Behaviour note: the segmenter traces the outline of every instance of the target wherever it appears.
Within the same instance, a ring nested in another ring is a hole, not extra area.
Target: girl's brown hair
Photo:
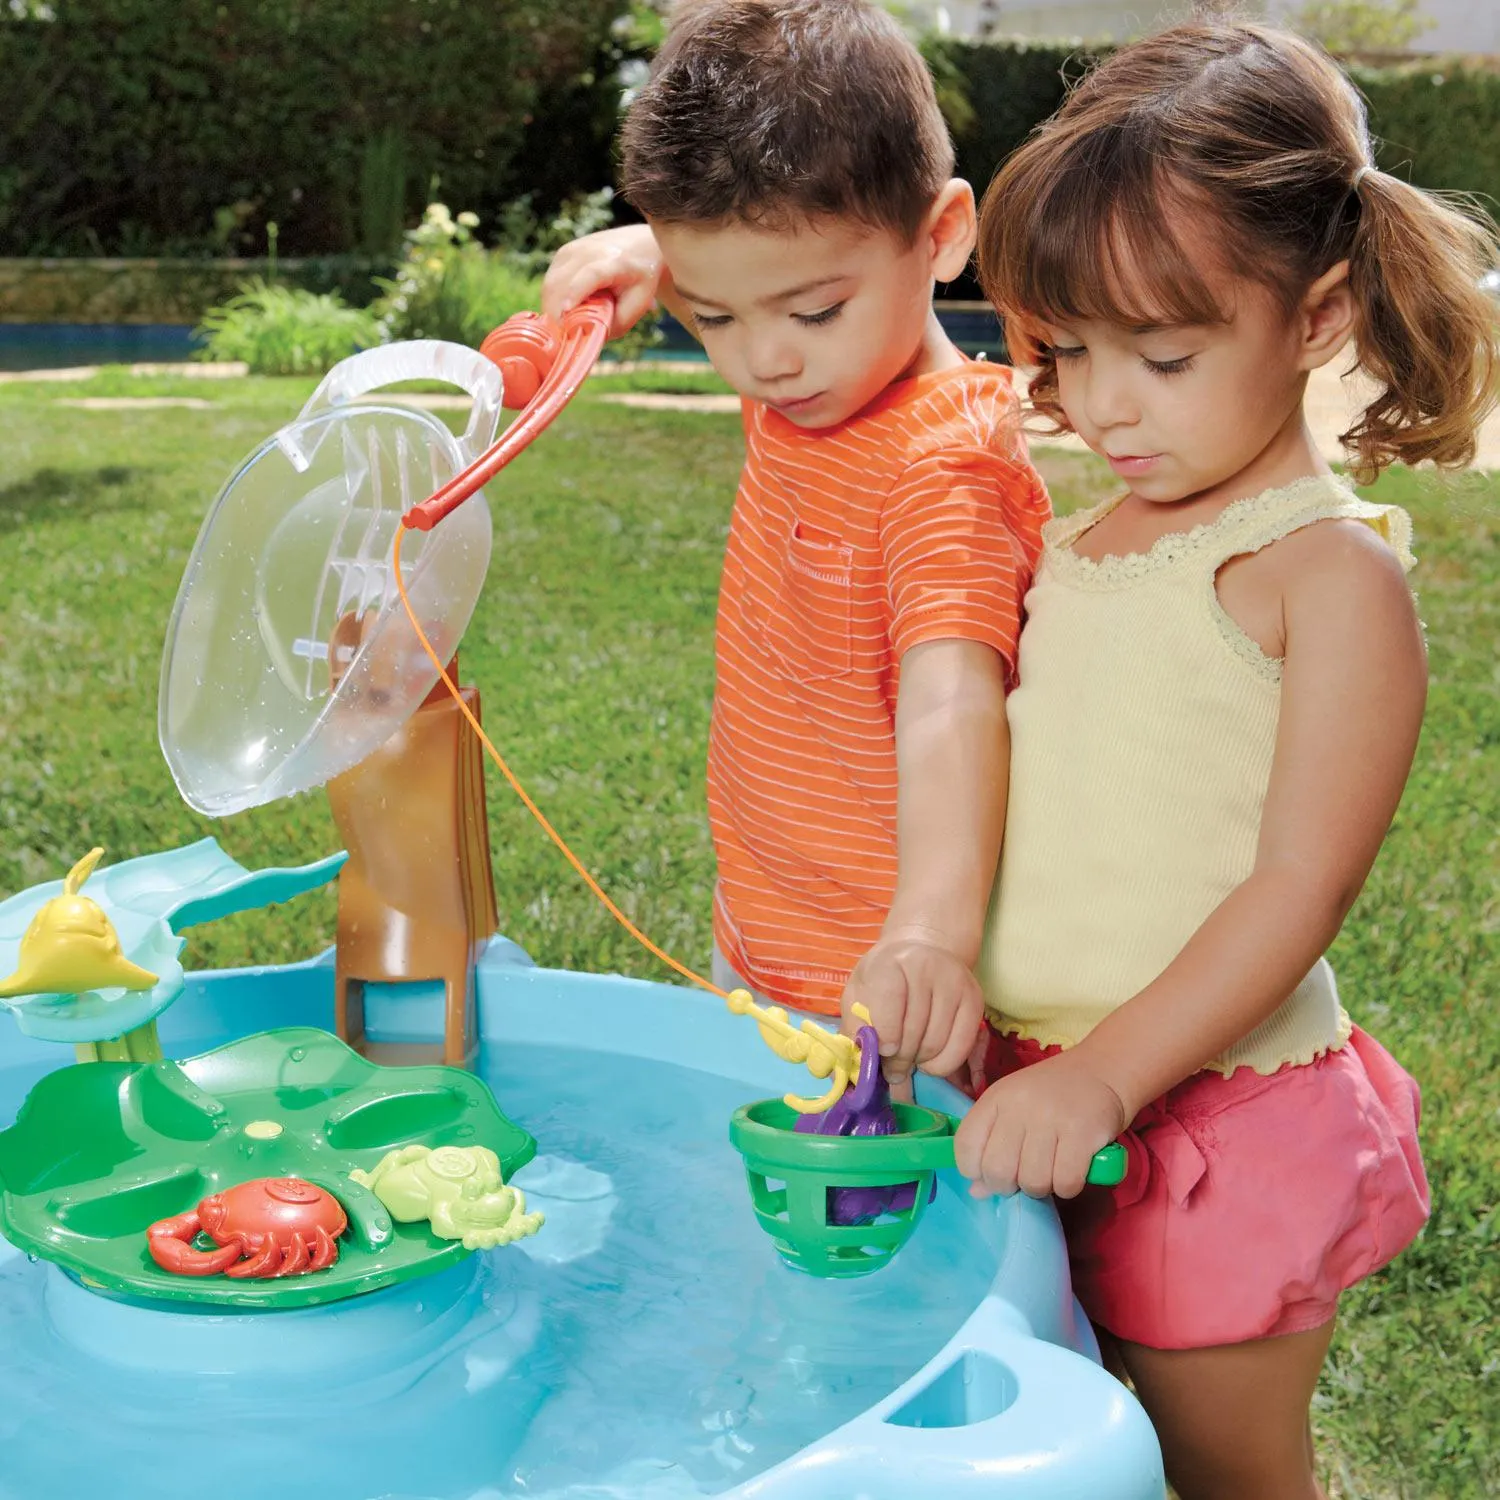
[[[1352,85],[1324,53],[1290,34],[1252,25],[1186,25],[1125,48],[1085,76],[1065,103],[999,171],[981,207],[978,256],[982,283],[1004,319],[1012,357],[1035,368],[1032,403],[1063,427],[1055,369],[1041,327],[1050,321],[1097,320],[1123,325],[1222,322],[1227,316],[1204,273],[1203,252],[1178,234],[1209,222],[1219,268],[1270,288],[1290,315],[1312,282],[1343,259],[1349,262],[1358,361],[1383,388],[1343,437],[1358,477],[1368,479],[1393,460],[1461,466],[1473,459],[1476,429],[1495,401],[1498,317],[1478,278],[1497,263],[1494,226],[1477,210],[1455,207],[1374,168],[1364,106]]]

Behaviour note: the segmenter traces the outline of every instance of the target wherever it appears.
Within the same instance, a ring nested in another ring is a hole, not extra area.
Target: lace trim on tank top
[[[1090,559],[1073,550],[1075,543],[1125,499],[1122,494],[1086,511],[1049,521],[1043,529],[1046,569],[1074,585],[1104,589],[1126,587],[1173,566],[1201,559],[1215,571],[1232,557],[1253,553],[1316,520],[1338,518],[1358,519],[1370,524],[1394,551],[1406,571],[1416,562],[1411,552],[1412,529],[1408,515],[1398,507],[1377,505],[1360,499],[1348,486],[1332,476],[1316,475],[1233,502],[1215,518],[1184,531],[1164,534],[1145,552]],[[1246,642],[1261,665],[1270,662],[1246,637]]]

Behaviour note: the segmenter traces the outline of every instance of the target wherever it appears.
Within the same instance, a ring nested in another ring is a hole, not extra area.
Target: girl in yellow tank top
[[[1253,26],[1182,26],[1114,54],[996,177],[981,212],[979,267],[1018,363],[1033,367],[1033,405],[1108,461],[1123,484],[1118,499],[1047,527],[1008,711],[1012,745],[1010,812],[980,974],[988,1008],[986,1088],[958,1132],[957,1159],[976,1191],[1059,1195],[1079,1299],[1116,1350],[1157,1427],[1180,1500],[1315,1500],[1308,1411],[1340,1292],[1408,1244],[1428,1210],[1411,1079],[1345,1015],[1325,954],[1371,867],[1402,793],[1421,726],[1426,680],[1423,638],[1403,572],[1412,562],[1405,514],[1361,499],[1319,458],[1302,415],[1308,374],[1352,351],[1380,392],[1344,437],[1356,476],[1368,480],[1393,461],[1464,465],[1492,396],[1496,319],[1476,281],[1495,256],[1493,230],[1375,168],[1359,96],[1327,57],[1290,35]],[[1133,1146],[1131,1177],[1111,1193],[1081,1191],[1091,1153],[1122,1133]],[[874,1020],[893,1053],[922,1031],[891,996]]]

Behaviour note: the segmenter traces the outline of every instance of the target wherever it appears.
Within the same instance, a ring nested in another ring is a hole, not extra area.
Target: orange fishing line
[[[537,806],[499,752],[466,702],[430,643],[417,618],[408,596],[401,569],[401,545],[406,526],[400,525],[395,534],[392,564],[397,588],[408,617],[424,650],[437,669],[441,680],[489,754],[521,801],[592,892],[617,922],[645,949],[680,975],[721,998],[728,999],[728,993],[677,960],[658,946],[623,913]]]

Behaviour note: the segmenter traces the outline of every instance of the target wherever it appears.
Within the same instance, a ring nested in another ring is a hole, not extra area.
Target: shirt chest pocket
[[[853,549],[834,536],[795,522],[787,539],[779,589],[765,606],[764,626],[767,643],[788,676],[796,681],[813,681],[845,675],[852,666],[852,629]]]

